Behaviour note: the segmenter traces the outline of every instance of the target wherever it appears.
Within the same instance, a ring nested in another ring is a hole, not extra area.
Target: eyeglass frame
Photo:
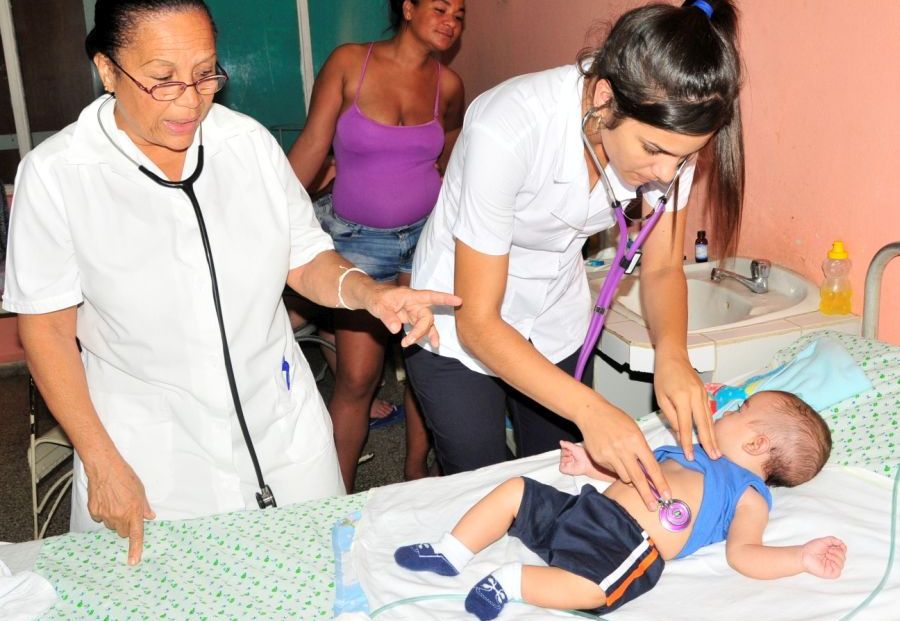
[[[218,73],[201,78],[192,83],[188,83],[180,81],[169,81],[160,83],[148,88],[130,74],[112,57],[108,56],[109,61],[130,79],[144,92],[156,101],[164,102],[173,101],[181,97],[189,87],[194,87],[200,95],[198,87],[200,83],[208,80],[225,78],[222,87],[212,93],[213,95],[222,90],[229,77],[223,67],[216,61],[215,68]],[[180,93],[170,99],[159,99],[152,92],[161,87],[172,86],[180,84],[183,88]]]

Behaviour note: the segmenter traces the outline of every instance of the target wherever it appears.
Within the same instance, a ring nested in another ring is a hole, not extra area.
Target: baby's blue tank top
[[[675,446],[664,446],[653,451],[657,461],[662,462],[671,459],[687,468],[701,473],[704,478],[704,488],[699,512],[695,512],[693,529],[689,538],[683,548],[675,558],[684,558],[704,546],[725,540],[739,500],[747,487],[753,487],[765,498],[770,511],[772,507],[772,495],[761,478],[724,457],[717,460],[711,460],[700,445],[694,445],[695,460],[690,462],[685,456],[682,448]]]

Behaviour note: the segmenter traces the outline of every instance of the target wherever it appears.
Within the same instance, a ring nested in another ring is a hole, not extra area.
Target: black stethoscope
[[[260,489],[255,495],[259,508],[277,507],[272,490],[265,482],[252,440],[245,419],[237,389],[229,347],[227,341],[215,268],[207,231],[198,200],[194,191],[194,184],[202,173],[204,162],[204,150],[202,142],[202,124],[200,128],[200,142],[198,146],[196,167],[191,175],[179,181],[171,181],[163,178],[148,169],[126,153],[108,133],[102,122],[101,112],[108,103],[115,100],[114,96],[111,96],[98,107],[97,118],[100,129],[115,149],[136,166],[141,173],[160,186],[183,191],[191,203],[197,220],[211,279],[213,298],[219,329],[227,377],[234,406],[243,437],[249,453]]]

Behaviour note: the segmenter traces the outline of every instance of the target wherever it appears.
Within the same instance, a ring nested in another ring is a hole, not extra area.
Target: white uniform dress
[[[230,394],[208,270],[198,226],[190,201],[182,191],[156,185],[111,145],[97,123],[101,98],[87,107],[76,122],[40,145],[23,160],[17,173],[3,307],[22,314],[51,312],[77,305],[77,332],[92,402],[115,445],[143,482],[150,505],[160,519],[182,519],[258,506],[254,496],[258,487]],[[310,202],[273,137],[253,119],[214,104],[202,126],[205,166],[194,187],[206,222],[216,269],[227,336],[243,409],[264,476],[280,505],[344,493],[327,413],[307,364],[295,342],[281,297],[289,269],[303,265],[333,245],[316,220]],[[87,514],[87,480],[76,455],[71,529],[86,530],[98,527]],[[153,172],[163,174],[115,125],[112,102],[100,111],[103,126],[122,149]],[[200,131],[186,155],[185,177],[195,170]]]
[[[573,354],[582,344],[590,320],[591,302],[581,251],[587,237],[616,223],[601,182],[591,190],[581,137],[583,77],[575,64],[513,78],[480,95],[467,110],[464,125],[451,157],[437,203],[418,242],[412,273],[412,287],[448,291],[454,291],[455,239],[487,255],[509,255],[509,270],[500,316],[555,364]],[[435,313],[435,326],[441,336],[439,348],[421,345],[437,354],[458,360],[472,371],[494,375],[459,342],[452,310]],[[686,164],[679,183],[677,209],[687,204],[697,156],[692,156]],[[605,168],[617,199],[623,202],[636,197],[636,189],[625,184],[610,164]],[[643,187],[644,201],[654,206],[664,190],[655,182]]]

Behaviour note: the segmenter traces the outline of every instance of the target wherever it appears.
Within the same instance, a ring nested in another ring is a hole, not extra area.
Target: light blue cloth
[[[750,395],[761,390],[779,390],[796,394],[817,411],[821,412],[833,405],[873,387],[863,371],[838,341],[824,337],[814,341],[796,355],[794,359],[768,372],[752,377],[739,386],[723,386],[714,395],[718,405],[716,418],[726,411],[734,411]]]
[[[361,511],[356,511],[334,526],[332,530],[332,543],[335,559],[335,582],[336,592],[333,607],[334,616],[337,617],[344,613],[367,613],[369,609],[369,604],[360,584],[350,558],[350,552],[355,532],[355,528],[361,516]]]

